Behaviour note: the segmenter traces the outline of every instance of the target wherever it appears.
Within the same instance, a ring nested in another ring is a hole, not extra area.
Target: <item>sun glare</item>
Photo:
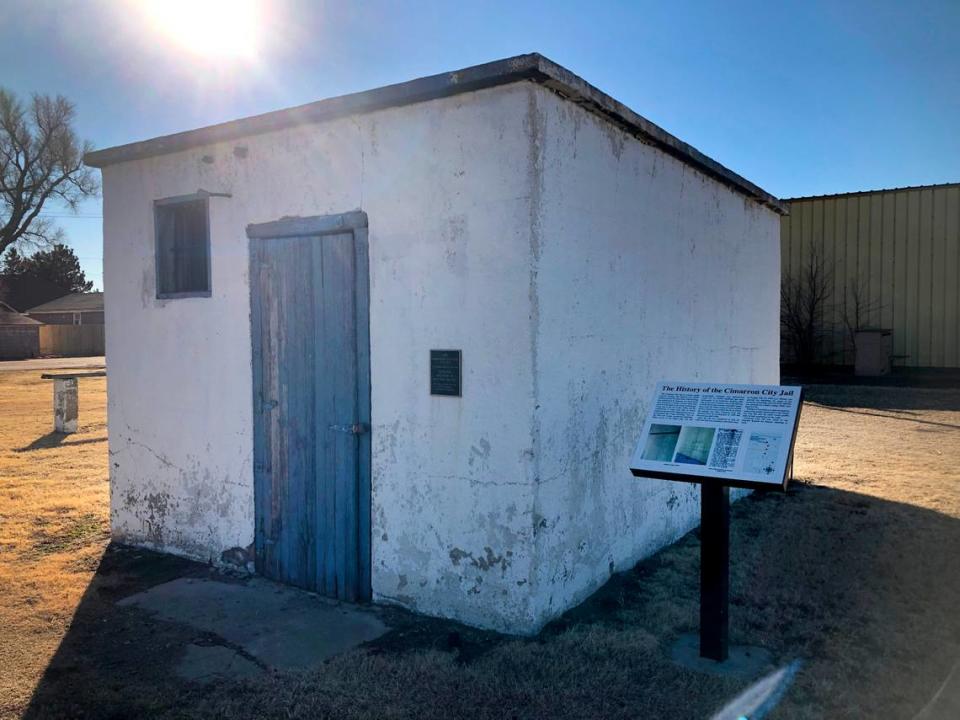
[[[257,0],[141,0],[151,26],[179,48],[201,57],[211,59],[229,59],[254,58],[259,48],[261,18]]]

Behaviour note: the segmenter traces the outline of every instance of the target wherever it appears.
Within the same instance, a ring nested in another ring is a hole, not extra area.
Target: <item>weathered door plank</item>
[[[256,537],[256,565],[259,573],[345,600],[365,600],[370,598],[370,541],[369,434],[348,431],[356,424],[369,428],[369,344],[366,234],[364,227],[358,243],[356,231],[316,236],[271,238],[250,242],[251,318],[254,396],[254,458]]]
[[[335,552],[336,584],[339,596],[353,600],[356,588],[358,555],[357,536],[357,465],[358,435],[341,429],[357,423],[356,345],[354,296],[353,239],[351,234],[325,236],[321,245],[323,273],[322,297],[317,299],[325,318],[325,335],[321,344],[325,349],[324,378],[318,378],[318,384],[330,399],[330,413],[327,417],[330,439],[327,463],[321,474],[332,479],[334,520],[333,545]]]

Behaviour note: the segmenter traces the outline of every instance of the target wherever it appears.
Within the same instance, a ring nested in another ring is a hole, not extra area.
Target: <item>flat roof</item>
[[[861,196],[873,194],[920,190],[943,189],[955,188],[960,187],[960,182],[954,182],[952,183],[945,183],[925,185],[905,186],[867,190],[836,193],[819,195],[803,196],[781,199],[781,203],[787,203],[836,198]]]
[[[692,166],[709,176],[780,214],[787,214],[787,209],[777,198],[654,124],[568,70],[537,53],[531,53],[352,94],[335,97],[281,110],[87,153],[83,159],[87,165],[100,168],[118,163],[166,154],[302,125],[318,123],[345,116],[366,113],[394,106],[401,106],[522,81],[540,84],[627,132]]]

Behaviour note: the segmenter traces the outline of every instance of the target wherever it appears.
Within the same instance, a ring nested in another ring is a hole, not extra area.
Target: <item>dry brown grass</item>
[[[205,688],[179,682],[172,671],[193,631],[114,606],[114,596],[186,571],[183,563],[146,553],[109,549],[94,574],[104,543],[106,479],[102,381],[89,382],[81,388],[83,431],[68,440],[92,442],[16,452],[48,433],[50,387],[29,374],[0,375],[0,468],[4,594],[0,598],[0,714],[19,715],[34,692],[26,717],[421,718],[705,718],[745,685],[742,681],[697,675],[669,662],[669,648],[677,635],[697,628],[699,542],[695,533],[611,581],[593,597],[533,639],[506,638],[430,620],[396,616],[397,630],[376,643],[336,658],[313,673],[271,675],[256,681],[222,683]],[[755,495],[733,506],[731,633],[734,641],[768,647],[780,662],[803,657],[805,664],[774,718],[913,718],[937,689],[960,655],[960,490],[955,462],[960,458],[960,391],[822,387],[812,389],[803,415],[797,454],[797,482],[790,494]]]
[[[960,514],[960,389],[919,389],[892,387],[814,386],[807,391],[807,402],[801,416],[797,470],[800,476],[811,482],[930,510],[957,518]]]
[[[77,433],[63,437],[52,433],[52,381],[40,380],[41,370],[20,372],[0,372],[0,629],[0,717],[14,716],[25,705],[66,632],[74,611],[88,585],[108,540],[108,468],[106,433],[106,385],[104,377],[80,380],[80,425]]]

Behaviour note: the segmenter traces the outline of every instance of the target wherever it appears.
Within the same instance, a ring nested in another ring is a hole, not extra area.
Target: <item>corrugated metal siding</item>
[[[852,289],[859,282],[872,309],[867,318],[868,325],[893,329],[896,364],[914,367],[960,367],[960,185],[948,185],[789,200],[790,215],[781,218],[782,270],[785,276],[799,272],[815,247],[821,246],[826,263],[833,273],[833,297],[824,317],[828,327],[836,329],[825,341],[821,360],[826,363],[853,365],[853,354],[843,325],[844,307],[852,307]]]

